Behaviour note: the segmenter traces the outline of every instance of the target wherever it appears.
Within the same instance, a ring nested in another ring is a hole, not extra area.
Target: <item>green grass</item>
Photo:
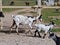
[[[42,14],[46,16],[59,16],[60,14],[60,9],[59,12],[56,13],[55,8],[50,8],[48,9],[47,7],[46,9],[42,9]]]
[[[52,32],[60,32],[60,28],[56,29],[53,29]]]
[[[60,32],[60,28],[55,28],[57,29],[52,28],[54,29],[50,30],[50,32]],[[44,32],[42,29],[41,32]]]
[[[24,8],[3,8],[3,10],[2,8],[3,12],[11,12],[16,10],[20,10]]]
[[[14,0],[14,5],[17,6],[25,6],[25,2],[28,0]],[[2,5],[6,6],[10,6],[9,5],[11,1],[12,0],[2,0]],[[35,5],[35,0],[29,0],[27,1],[32,1],[34,2],[29,2],[31,6]],[[22,1],[24,2],[19,2]],[[17,3],[17,1],[18,1],[18,2]]]
[[[42,12],[44,22],[48,22],[52,20],[58,25],[60,24],[60,18],[54,18],[51,16],[56,16],[54,17],[59,16],[60,16],[60,9],[59,12],[56,12],[55,9],[51,8],[53,9],[50,9],[46,8],[48,9],[43,9]],[[50,16],[52,17],[49,17]]]

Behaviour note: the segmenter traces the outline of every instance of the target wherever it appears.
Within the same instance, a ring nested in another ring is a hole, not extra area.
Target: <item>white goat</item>
[[[33,17],[29,16],[17,15],[16,16],[12,15],[13,21],[13,25],[12,23],[11,29],[12,31],[12,28],[15,24],[16,26],[16,30],[17,34],[19,34],[18,31],[19,24],[26,25],[24,24],[28,24],[31,29],[32,29],[32,26],[33,22],[37,20],[37,19],[43,19],[41,18],[42,14],[41,16]],[[30,31],[31,32],[29,29],[28,33]],[[42,21],[43,20],[41,20],[41,21]]]
[[[45,33],[43,37],[44,39],[48,31],[50,33],[49,31],[53,28],[54,24],[54,22],[51,22],[50,24],[46,26],[47,25],[41,24],[35,24],[36,28],[36,30],[34,36],[36,36],[36,33],[37,31],[40,38],[41,36],[39,32],[42,30],[46,32]]]

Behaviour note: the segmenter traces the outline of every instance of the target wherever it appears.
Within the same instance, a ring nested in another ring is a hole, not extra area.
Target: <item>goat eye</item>
[[[36,20],[33,20],[34,23]]]

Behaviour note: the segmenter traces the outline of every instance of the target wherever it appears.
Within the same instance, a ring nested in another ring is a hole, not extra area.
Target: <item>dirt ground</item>
[[[25,34],[21,33],[18,35],[15,33],[8,34],[4,33],[0,33],[0,45],[55,45],[55,43],[52,39],[46,38],[44,39],[36,37],[26,36]]]

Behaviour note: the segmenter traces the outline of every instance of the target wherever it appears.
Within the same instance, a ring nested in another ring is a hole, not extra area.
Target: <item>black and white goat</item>
[[[12,28],[15,24],[16,26],[16,30],[17,34],[19,34],[18,31],[19,24],[26,25],[24,24],[28,24],[31,29],[32,29],[32,26],[33,22],[34,22],[38,19],[42,21],[42,17],[41,19],[42,15],[40,16],[35,17],[29,16],[17,15],[16,16],[12,15],[13,21],[13,25],[12,23],[11,29],[12,31]],[[29,29],[29,31],[30,31],[30,30]],[[10,32],[11,32],[11,31],[10,30]]]
[[[54,23],[55,24],[52,20],[51,23],[48,25],[47,26],[43,24],[35,24],[36,30],[34,36],[36,36],[36,33],[37,31],[40,38],[41,36],[39,32],[42,30],[45,32],[43,37],[44,39],[46,35],[49,31],[50,34],[50,30],[54,27]]]
[[[56,45],[60,45],[60,36],[59,38],[56,34],[52,33],[49,35],[49,38],[52,38],[56,44]]]

